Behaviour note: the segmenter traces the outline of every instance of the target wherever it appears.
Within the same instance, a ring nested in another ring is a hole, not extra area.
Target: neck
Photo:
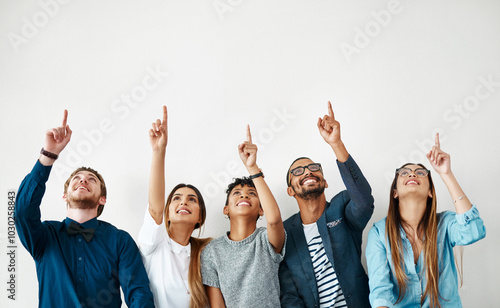
[[[235,217],[230,219],[230,229],[229,238],[233,241],[240,241],[246,238],[252,234],[256,229],[256,221],[254,217]]]
[[[97,217],[97,207],[93,209],[86,209],[70,208],[68,207],[66,216],[71,219],[81,224],[96,217]]]
[[[399,203],[399,207],[401,218],[410,226],[412,230],[416,233],[419,224],[426,210],[426,206],[427,198],[423,199],[409,198],[400,198]],[[408,232],[409,230],[404,229]]]
[[[171,224],[170,226],[169,235],[172,240],[179,244],[183,246],[187,246],[189,243],[192,233],[194,229],[194,226],[182,224]]]
[[[317,198],[307,200],[296,197],[300,211],[301,220],[303,224],[308,224],[315,223],[320,217],[323,213],[325,209],[326,205],[326,198],[324,193]]]

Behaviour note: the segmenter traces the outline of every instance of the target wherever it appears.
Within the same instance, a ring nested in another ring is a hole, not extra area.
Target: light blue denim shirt
[[[407,291],[402,301],[395,305],[399,292],[391,255],[391,250],[385,237],[385,227],[386,217],[373,225],[369,232],[366,253],[368,269],[370,293],[369,297],[372,307],[386,306],[391,307],[420,307],[421,297],[425,290],[426,284],[423,251],[419,257],[415,265],[413,251],[404,231],[401,227],[401,236],[404,249],[404,269],[408,279]],[[471,244],[485,237],[486,231],[476,206],[472,206],[470,210],[462,214],[446,211],[438,214],[438,233],[437,237],[439,264],[439,281],[440,303],[442,307],[450,307],[457,308],[462,306],[458,291],[458,278],[454,258],[453,249],[454,245],[466,245]],[[429,307],[429,298],[427,296],[422,307]]]

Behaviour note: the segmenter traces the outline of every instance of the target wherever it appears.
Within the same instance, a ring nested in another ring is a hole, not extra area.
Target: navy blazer
[[[370,307],[368,296],[369,295],[368,278],[361,263],[361,247],[363,230],[371,217],[374,209],[374,202],[370,186],[352,157],[343,163],[337,162],[340,173],[347,190],[342,191],[333,197],[327,204],[324,212],[317,222],[318,229],[328,258],[334,268],[348,306],[356,308]],[[286,220],[284,224],[287,235],[286,245],[287,249],[284,259],[281,264],[279,273],[281,293],[280,298],[282,307],[319,307],[319,296],[314,272],[299,212]]]

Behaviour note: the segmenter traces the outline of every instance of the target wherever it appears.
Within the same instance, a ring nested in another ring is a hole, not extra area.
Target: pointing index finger
[[[435,140],[435,145],[436,147],[440,148],[439,133],[436,133]]]
[[[247,137],[247,141],[250,143],[252,143],[252,139],[251,135],[250,128],[249,124],[247,124],[247,131],[246,129]]]
[[[64,127],[65,128],[67,124],[68,111],[65,108],[64,113],[62,125],[62,127]]]
[[[328,101],[328,108],[329,116],[333,118],[334,118],[334,114],[331,103],[332,102]]]
[[[167,108],[164,104],[163,109],[163,123],[166,123],[168,118],[167,109]]]

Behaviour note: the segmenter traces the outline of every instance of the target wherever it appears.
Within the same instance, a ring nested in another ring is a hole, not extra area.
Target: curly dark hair
[[[232,183],[229,184],[227,189],[226,191],[227,197],[226,195],[226,200],[225,205],[228,205],[228,202],[229,196],[232,190],[236,187],[240,185],[242,186],[246,186],[255,188],[255,186],[252,180],[248,177],[244,177],[240,178],[234,178]]]

